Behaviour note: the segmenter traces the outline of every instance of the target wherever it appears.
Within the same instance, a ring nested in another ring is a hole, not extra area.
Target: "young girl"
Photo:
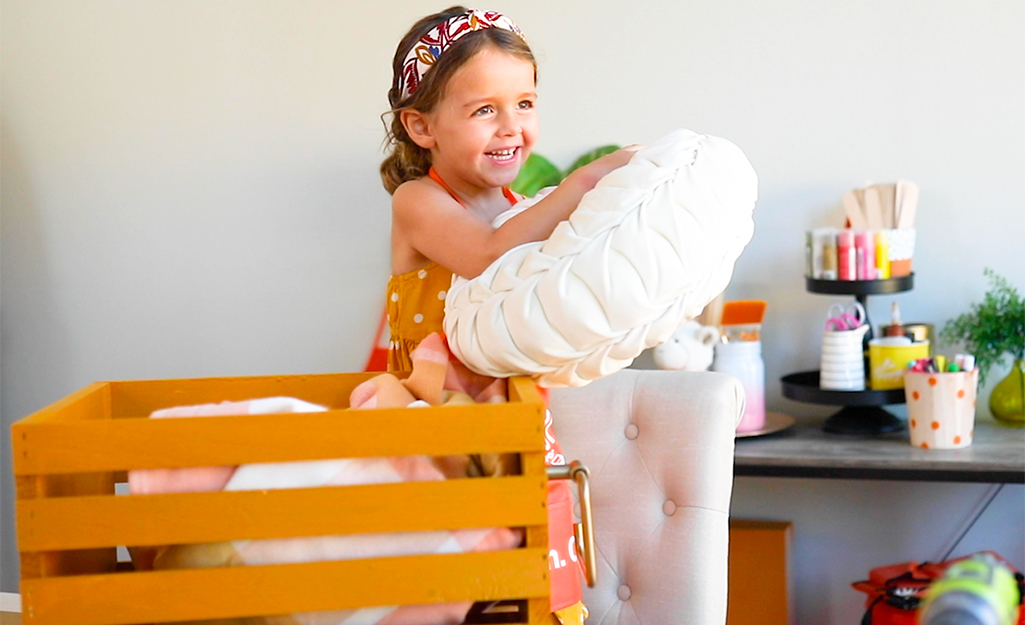
[[[384,186],[392,195],[391,278],[388,285],[387,306],[390,333],[389,370],[412,370],[411,351],[429,334],[443,331],[444,301],[454,273],[466,278],[474,278],[498,257],[519,244],[547,239],[558,223],[568,218],[583,196],[607,173],[627,163],[637,147],[622,149],[573,172],[557,188],[532,207],[495,229],[490,222],[521,199],[509,189],[538,138],[536,62],[519,29],[505,15],[456,6],[418,21],[400,42],[393,59],[393,83],[389,93],[392,117],[389,132],[391,152],[380,168]],[[552,609],[564,624],[582,623],[587,611],[579,599],[579,580],[573,567],[567,567],[567,545],[551,542]],[[552,482],[549,491],[549,538],[572,535],[571,501],[565,483]],[[565,464],[550,432],[546,436],[546,464]]]
[[[509,188],[529,155],[538,137],[536,62],[519,29],[507,17],[495,12],[470,10],[457,6],[418,21],[399,44],[393,62],[394,81],[389,96],[392,117],[389,136],[392,151],[380,167],[385,188],[392,194],[391,277],[387,297],[390,331],[389,370],[411,370],[410,351],[429,334],[442,331],[444,301],[453,273],[472,279],[505,252],[523,243],[547,239],[559,222],[567,219],[582,197],[604,175],[627,162],[637,147],[622,149],[573,172],[543,200],[496,229],[489,224],[520,199]]]

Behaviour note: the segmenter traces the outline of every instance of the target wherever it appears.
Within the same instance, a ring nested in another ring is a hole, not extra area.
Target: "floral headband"
[[[430,30],[414,44],[407,54],[403,63],[399,81],[401,96],[400,101],[407,99],[415,92],[424,76],[437,61],[440,56],[454,43],[464,36],[472,32],[492,28],[500,28],[514,33],[525,40],[523,33],[509,18],[498,12],[469,9],[467,12],[444,21]]]

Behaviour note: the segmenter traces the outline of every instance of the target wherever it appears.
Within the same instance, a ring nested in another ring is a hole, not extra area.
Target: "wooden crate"
[[[152,623],[467,600],[528,599],[529,623],[549,622],[545,469],[543,463],[543,402],[528,378],[511,378],[507,404],[409,409],[344,410],[353,387],[376,374],[311,375],[95,383],[12,425],[24,623],[82,625]],[[501,478],[261,491],[144,495],[114,495],[129,469],[212,466],[338,458],[468,453],[521,453],[522,475]],[[379,558],[363,560],[188,570],[138,571],[117,564],[116,548],[267,538],[488,527],[526,527],[526,547],[506,551]],[[153,410],[166,407],[271,396],[292,396],[331,408],[321,413],[151,420],[146,418]]]

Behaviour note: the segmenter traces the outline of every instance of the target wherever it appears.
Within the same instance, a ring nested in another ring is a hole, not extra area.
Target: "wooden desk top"
[[[910,446],[906,431],[870,437],[854,437],[823,432],[817,423],[800,423],[789,429],[774,435],[736,440],[735,475],[741,476],[900,480],[956,482],[1025,483],[1025,430],[1008,428],[987,422],[977,423],[973,444],[967,448],[955,450],[924,450]]]

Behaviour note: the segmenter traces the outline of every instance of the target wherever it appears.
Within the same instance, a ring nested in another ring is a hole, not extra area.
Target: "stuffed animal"
[[[668,341],[656,347],[653,352],[653,358],[656,365],[661,369],[696,371],[706,371],[713,361],[714,345],[720,340],[720,331],[715,327],[702,325],[696,321],[692,320],[680,325]]]

